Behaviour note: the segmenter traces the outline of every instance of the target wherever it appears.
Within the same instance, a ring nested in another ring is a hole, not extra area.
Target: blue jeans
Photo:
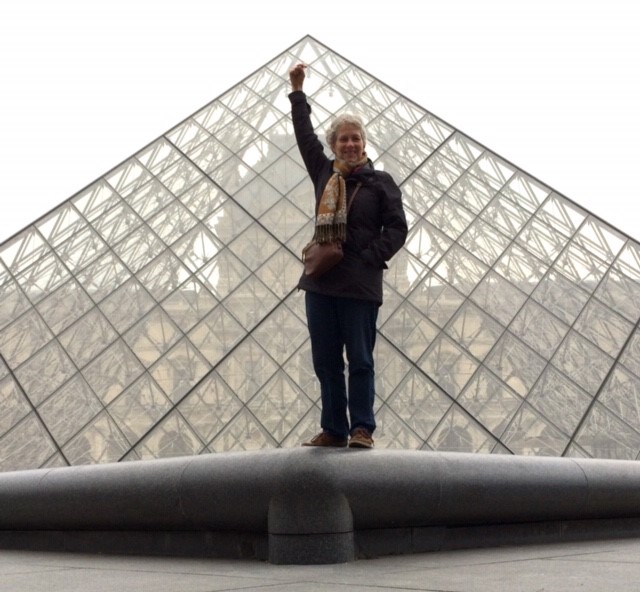
[[[358,299],[327,296],[306,291],[305,301],[308,326],[311,339],[313,366],[321,387],[321,398],[322,402],[321,429],[340,437],[346,437],[355,427],[364,427],[372,433],[376,427],[373,408],[375,399],[375,379],[373,354],[376,337],[376,325],[379,308],[377,303]],[[348,397],[345,379],[345,364],[343,354],[345,350],[348,364]]]

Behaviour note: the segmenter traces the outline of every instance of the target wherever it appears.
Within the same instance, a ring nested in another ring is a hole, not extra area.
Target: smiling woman
[[[375,169],[366,152],[366,131],[359,117],[349,114],[340,115],[330,125],[326,138],[335,158],[328,157],[312,126],[309,106],[303,87],[306,66],[299,64],[290,70],[292,115],[298,147],[315,189],[316,220],[314,240],[320,243],[341,243],[344,256],[339,263],[320,276],[302,275],[297,287],[306,291],[306,309],[314,369],[320,383],[322,404],[321,432],[304,445],[315,446],[371,448],[376,424],[374,414],[375,389],[374,356],[378,311],[382,301],[382,279],[386,264],[403,245],[407,235],[407,223],[398,186],[389,174]],[[345,350],[349,366],[347,387],[343,354]]]

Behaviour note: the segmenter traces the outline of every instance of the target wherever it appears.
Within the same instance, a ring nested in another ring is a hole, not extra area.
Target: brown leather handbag
[[[320,277],[340,262],[344,258],[344,254],[341,241],[320,243],[313,239],[302,249],[302,259],[304,266],[305,275],[315,278]],[[358,190],[362,183],[358,183],[347,206],[347,213],[348,213]]]

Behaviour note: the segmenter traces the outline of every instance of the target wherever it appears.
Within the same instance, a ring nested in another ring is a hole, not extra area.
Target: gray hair
[[[359,116],[349,113],[344,113],[337,116],[331,123],[326,133],[326,140],[329,146],[332,147],[336,141],[339,129],[344,125],[353,125],[359,129],[363,142],[366,146],[366,131],[363,122]]]

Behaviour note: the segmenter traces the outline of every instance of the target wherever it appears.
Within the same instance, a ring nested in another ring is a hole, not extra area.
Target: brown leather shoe
[[[331,447],[346,447],[348,444],[348,439],[339,437],[325,431],[324,431],[314,436],[310,441],[302,443],[302,446]]]
[[[349,443],[349,447],[360,448],[374,448],[374,441],[370,432],[366,429],[362,427],[358,427],[353,430]]]

